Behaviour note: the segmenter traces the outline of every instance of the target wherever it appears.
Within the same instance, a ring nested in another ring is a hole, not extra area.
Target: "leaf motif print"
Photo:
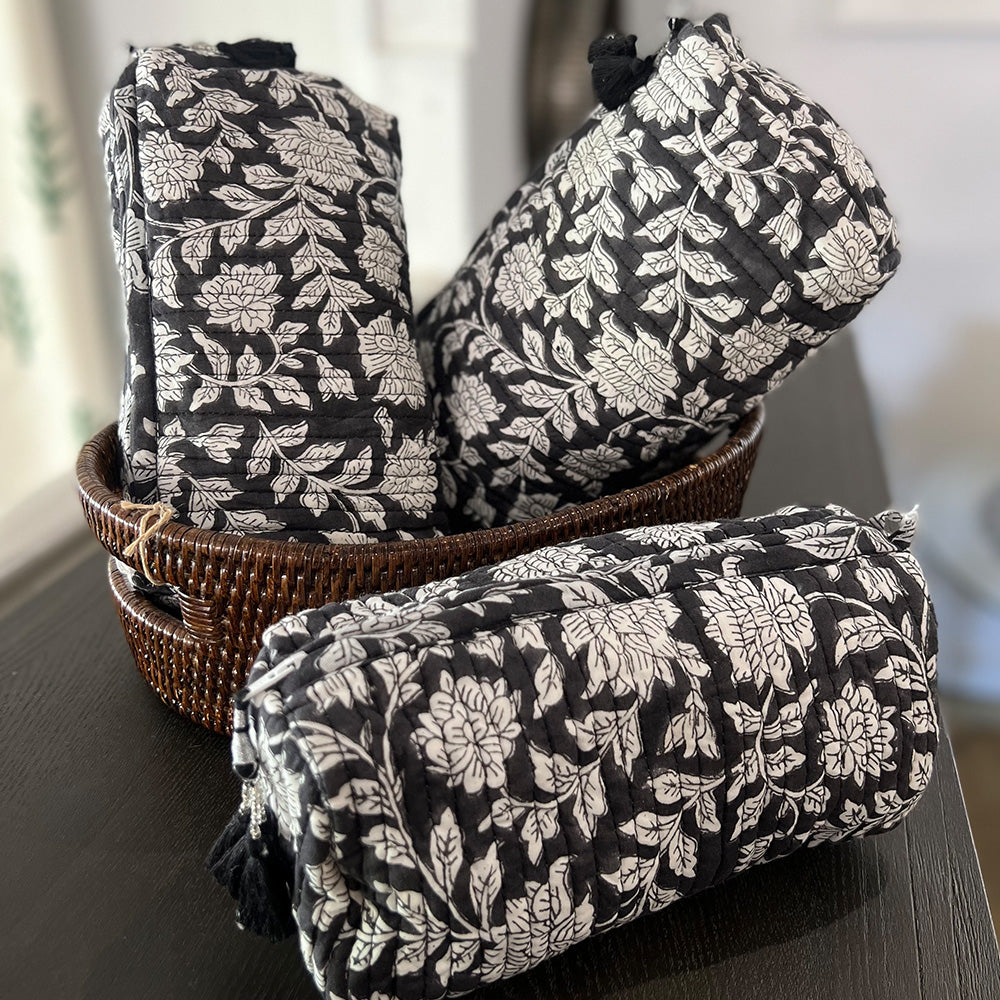
[[[737,225],[743,227],[751,224],[756,218],[760,202],[758,190],[754,180],[743,173],[733,172],[728,175],[729,190],[725,196],[726,203],[732,210],[734,219]],[[725,166],[724,162],[720,160],[721,165]]]
[[[210,365],[213,377],[217,379],[225,379],[229,374],[231,361],[229,353],[216,341],[207,335],[200,329],[194,327],[190,329],[192,337],[202,350]]]
[[[536,623],[524,622],[514,632],[518,646],[526,651],[526,664],[531,664],[536,692],[536,703],[541,711],[558,703],[564,695],[564,666],[550,650],[544,636]]]
[[[225,184],[213,190],[211,194],[224,202],[227,206],[240,213],[254,213],[274,207],[270,200],[238,184]]]
[[[502,871],[498,860],[495,842],[488,849],[485,854],[470,866],[469,883],[474,908],[480,919],[483,927],[488,927],[492,922],[491,916],[494,904],[499,897],[502,885]]]
[[[614,260],[598,237],[582,253],[572,253],[554,260],[552,265],[559,278],[571,287],[568,297],[568,304],[571,315],[581,324],[587,323],[594,306],[594,298],[590,289],[592,285],[605,291],[613,291],[615,287],[615,267]]]
[[[396,957],[396,972],[401,975],[417,973],[422,967],[427,950],[435,948],[447,939],[448,928],[427,906],[425,897],[409,889],[393,893],[394,909],[401,919],[400,937],[401,945]]]
[[[229,461],[231,453],[236,451],[240,448],[243,429],[241,425],[220,423],[213,426],[203,434],[194,436],[189,439],[192,444],[202,450],[216,462],[225,463]]]
[[[456,881],[463,864],[462,835],[454,814],[449,807],[442,812],[441,818],[431,832],[429,848],[431,860],[439,883],[448,891],[454,891]]]
[[[637,160],[634,165],[634,177],[628,195],[628,202],[634,211],[641,211],[649,205],[656,206],[662,203],[669,192],[677,192],[682,188],[673,172],[668,168]],[[623,236],[623,225],[618,227],[617,236]]]
[[[842,657],[852,653],[863,652],[881,647],[897,638],[899,634],[880,614],[864,614],[847,618],[842,622],[841,633],[838,643],[837,654]]]
[[[646,697],[658,670],[665,670],[664,677],[670,680],[672,673],[660,662],[657,643],[659,636],[650,632],[647,622],[631,608],[612,607],[581,610],[567,615],[563,620],[562,628],[567,646],[583,657],[590,671],[589,690],[598,690],[603,683],[609,684],[613,693],[622,697],[638,689]]]
[[[730,70],[729,61],[711,41],[694,33],[690,33],[680,42],[674,59],[669,64],[664,78],[665,86],[695,111],[710,111],[712,106],[708,99],[708,88],[710,84],[720,84]]]
[[[731,281],[735,277],[727,267],[706,251],[698,250],[682,250],[679,259],[681,268],[694,280],[705,285]]]
[[[684,217],[684,229],[687,236],[701,245],[710,245],[725,236],[727,229],[725,225],[706,214],[692,209]],[[718,265],[716,260],[718,280],[731,281],[735,276],[725,268]]]
[[[664,860],[676,875],[681,878],[693,878],[697,861],[697,843],[694,838],[684,832],[678,822],[669,826],[669,838],[666,843],[666,852]]]
[[[718,760],[719,750],[714,727],[704,700],[692,693],[685,701],[683,714],[676,715],[664,736],[663,751],[673,750],[684,758],[698,757]]]

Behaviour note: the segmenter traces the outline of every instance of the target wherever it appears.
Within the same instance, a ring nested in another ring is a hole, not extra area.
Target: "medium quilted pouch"
[[[832,508],[789,508],[759,519],[641,528],[553,547],[425,587],[304,612],[272,627],[235,712],[234,764],[244,783],[244,807],[212,858],[213,871],[238,895],[240,923],[278,936],[295,922],[307,967],[325,996],[425,998],[457,994],[524,971],[573,944],[803,847],[889,829],[905,817],[927,785],[937,744],[934,617],[920,569],[909,550],[913,518],[890,511],[868,522]],[[236,862],[248,856],[262,860],[249,875]],[[284,914],[264,913],[264,897]]]
[[[713,435],[745,413],[833,332],[851,320],[892,274],[900,261],[894,224],[869,164],[845,131],[820,107],[788,82],[745,55],[723,15],[696,25],[682,21],[655,59],[634,59],[634,39],[603,40],[591,48],[595,81],[606,102],[510,197],[451,282],[419,318],[418,333],[424,365],[436,393],[444,450],[444,493],[457,518],[485,526],[534,517],[634,482],[656,465],[677,466]]]
[[[251,41],[234,45],[141,49],[113,91],[102,118],[112,199],[115,240],[126,290],[130,349],[120,426],[127,496],[168,502],[183,520],[204,528],[314,541],[347,541],[402,538],[433,534],[437,482],[430,410],[412,336],[405,238],[398,193],[401,169],[396,121],[333,80],[294,70],[291,46]]]

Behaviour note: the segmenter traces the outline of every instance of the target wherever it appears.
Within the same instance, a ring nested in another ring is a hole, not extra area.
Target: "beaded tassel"
[[[205,863],[209,872],[237,901],[236,921],[239,927],[276,941],[294,934],[289,871],[281,853],[276,820],[267,807],[266,797],[260,782],[258,762],[249,735],[244,701],[237,697],[234,709],[233,768],[243,781],[240,806],[210,851]]]

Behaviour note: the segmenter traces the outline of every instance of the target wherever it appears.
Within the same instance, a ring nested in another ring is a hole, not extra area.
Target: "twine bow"
[[[121,499],[118,505],[122,511],[144,511],[138,523],[139,535],[122,550],[125,557],[132,557],[137,551],[144,576],[153,583],[163,583],[153,573],[149,564],[149,547],[147,543],[159,529],[169,523],[176,513],[175,509],[166,502],[158,501],[152,504],[143,504]]]

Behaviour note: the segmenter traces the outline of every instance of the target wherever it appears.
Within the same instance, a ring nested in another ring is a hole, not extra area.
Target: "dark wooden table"
[[[236,930],[228,897],[202,871],[202,857],[234,806],[237,790],[228,768],[228,743],[180,719],[162,706],[134,669],[106,590],[104,557],[98,551],[0,624],[0,997],[5,1000],[215,998],[275,1000],[314,996],[293,942],[275,947]],[[641,998],[645,1000],[867,998],[1000,999],[1000,961],[950,747],[945,740],[931,788],[902,828],[878,838],[802,852],[583,945],[556,960],[483,994],[493,998]],[[810,363],[769,402],[767,437],[745,510],[760,513],[791,502],[839,502],[864,515],[887,506],[886,487],[850,339],[842,338]]]

